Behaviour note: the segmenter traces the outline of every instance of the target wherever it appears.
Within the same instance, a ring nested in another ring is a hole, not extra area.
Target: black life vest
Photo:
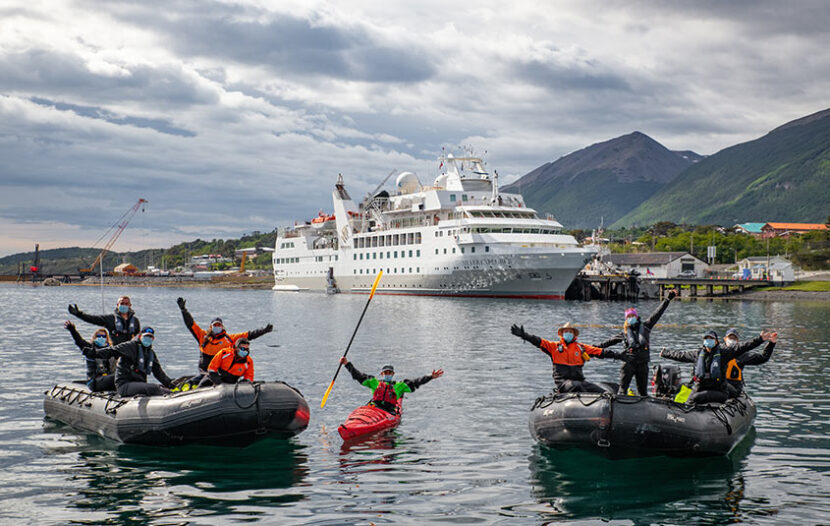
[[[139,341],[137,355],[137,361],[134,365],[136,372],[145,375],[149,375],[152,370],[155,355],[151,347],[148,348],[144,347]]]
[[[394,388],[394,383],[379,381],[380,382],[378,386],[374,391],[372,401],[375,402],[380,402],[383,404],[389,404],[390,407],[395,407],[397,404],[398,398]]]
[[[719,346],[717,346],[711,351],[700,350],[695,368],[695,376],[698,381],[704,381],[718,384],[723,381],[723,371],[721,365],[721,355]],[[706,357],[710,357],[708,368],[706,365]]]
[[[643,361],[643,357],[648,362],[650,344],[649,339],[650,331],[642,321],[638,321],[635,329],[626,324],[624,331],[624,340],[626,351],[639,358],[637,361]]]
[[[139,330],[138,321],[131,310],[126,321],[121,317],[120,313],[116,312],[114,323],[115,330],[114,331],[113,338],[130,338],[138,334]]]

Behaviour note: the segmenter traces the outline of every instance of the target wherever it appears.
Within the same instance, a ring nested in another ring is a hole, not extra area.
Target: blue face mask
[[[222,326],[213,326],[212,329],[212,333],[215,335],[217,335],[223,332],[223,330],[224,330]]]
[[[146,337],[141,337],[140,340],[141,344],[145,347],[149,347],[152,346],[154,339],[153,337],[149,337],[145,336]]]
[[[237,355],[241,358],[246,358],[249,354],[249,350],[247,350],[239,348],[238,350],[237,348]]]
[[[715,339],[709,338],[705,338],[704,341],[704,346],[710,349],[714,347],[716,343]]]
[[[638,321],[638,318],[636,317],[630,317],[626,318],[626,323],[630,326],[636,325]]]
[[[573,333],[569,332],[564,332],[562,335],[562,339],[567,343],[569,343],[573,341],[574,337]]]
[[[392,375],[382,375],[380,376],[380,380],[384,382],[392,382],[394,377],[394,374],[390,374]]]
[[[123,305],[118,305],[118,312],[123,314],[129,312],[130,308],[128,305],[125,305],[121,304]]]
[[[99,337],[94,338],[94,342],[96,346],[100,347],[104,347],[107,346],[107,341],[106,337],[99,336]]]

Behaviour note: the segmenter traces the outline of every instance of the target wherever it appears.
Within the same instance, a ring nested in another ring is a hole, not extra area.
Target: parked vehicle
[[[686,278],[693,278],[697,277],[696,272],[693,270],[685,270],[680,272],[677,276],[677,277]]]

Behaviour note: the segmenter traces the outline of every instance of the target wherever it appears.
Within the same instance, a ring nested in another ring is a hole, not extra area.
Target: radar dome
[[[400,194],[407,194],[417,192],[421,186],[420,182],[416,174],[412,172],[403,172],[396,178],[396,188]]]

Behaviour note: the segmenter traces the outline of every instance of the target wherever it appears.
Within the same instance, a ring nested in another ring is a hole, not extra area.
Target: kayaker
[[[668,292],[666,299],[662,301],[656,310],[645,321],[641,321],[636,308],[628,308],[625,312],[625,320],[622,332],[599,345],[600,348],[606,348],[621,342],[625,344],[625,350],[620,356],[625,363],[621,367],[618,393],[627,394],[633,376],[636,380],[637,389],[640,396],[648,396],[647,390],[649,377],[650,345],[650,339],[651,331],[667,308],[671,300],[678,296],[679,292],[675,289]]]
[[[117,301],[114,314],[110,314],[94,315],[85,313],[78,308],[77,304],[72,304],[68,306],[68,312],[72,315],[88,323],[106,328],[111,338],[113,346],[130,340],[139,334],[141,326],[139,320],[132,309],[130,297],[126,296],[120,296]]]
[[[107,359],[114,356],[118,357],[115,376],[115,384],[117,392],[120,396],[126,397],[141,394],[151,396],[161,395],[169,393],[173,385],[172,381],[164,372],[153,349],[154,337],[154,330],[150,327],[145,327],[137,338],[108,348],[100,349],[88,349],[84,356],[91,358],[102,358]],[[162,385],[147,383],[147,376],[151,372]]]
[[[200,351],[199,370],[202,374],[206,372],[213,357],[221,350],[234,347],[236,341],[244,337],[250,341],[272,331],[274,326],[270,323],[263,328],[241,333],[227,333],[221,318],[217,317],[210,322],[210,331],[206,331],[199,326],[186,308],[186,300],[179,296],[177,303],[182,313],[185,324],[199,344]],[[195,382],[199,381],[201,377],[195,377]]]
[[[557,392],[563,393],[572,392],[604,392],[608,390],[596,384],[586,381],[582,370],[584,365],[591,357],[621,359],[622,354],[595,346],[584,344],[576,341],[579,333],[578,329],[567,322],[556,331],[561,340],[557,341],[546,340],[526,332],[523,327],[515,324],[511,326],[511,333],[534,345],[550,357],[553,365],[553,377]]]
[[[84,354],[86,365],[87,381],[86,385],[92,392],[115,391],[114,375],[117,358],[104,359],[102,358],[91,358],[86,356],[86,349],[103,349],[112,345],[109,335],[106,329],[100,328],[95,331],[92,336],[92,341],[86,341],[78,332],[75,326],[71,321],[67,320],[64,324],[64,328],[70,332],[76,345]]]
[[[704,333],[702,346],[700,350],[683,351],[661,350],[660,357],[667,358],[675,361],[695,364],[694,375],[694,386],[687,402],[696,404],[715,403],[724,403],[728,397],[728,391],[725,372],[727,363],[743,354],[747,351],[739,346],[732,348],[725,345],[720,345],[716,331],[709,330]]]
[[[433,370],[431,374],[413,380],[407,379],[399,381],[394,380],[394,368],[391,364],[383,366],[378,377],[367,375],[357,369],[343,356],[340,361],[350,373],[354,379],[373,392],[373,398],[369,404],[391,413],[397,412],[398,400],[402,398],[405,393],[412,392],[424,384],[445,374],[442,369]]]
[[[744,385],[742,372],[744,367],[748,365],[762,365],[770,359],[777,341],[777,332],[763,332],[751,340],[740,344],[737,330],[729,329],[724,337],[727,347],[732,348],[743,348],[748,351],[766,341],[766,345],[763,352],[745,352],[734,358],[727,363],[726,370],[727,389],[730,397],[737,397],[743,390]]]
[[[253,382],[254,378],[254,366],[253,361],[250,356],[250,341],[244,337],[238,339],[235,343],[233,348],[227,348],[217,353],[211,361],[207,369],[207,373],[199,383],[199,387],[209,384],[218,385],[222,383],[236,383],[242,378],[247,380]]]

